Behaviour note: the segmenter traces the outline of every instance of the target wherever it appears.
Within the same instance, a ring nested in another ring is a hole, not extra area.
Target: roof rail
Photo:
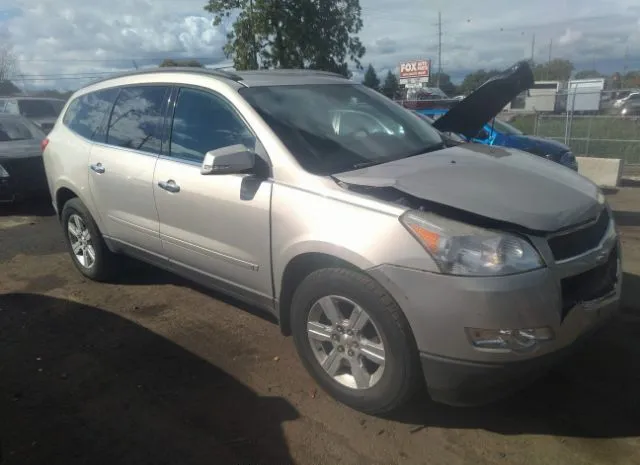
[[[322,76],[335,77],[345,79],[350,79],[345,76],[341,74],[333,72],[320,70],[308,69],[299,69],[275,69],[253,70],[242,71],[242,74],[260,74],[262,73],[274,75],[280,74],[287,75],[297,75]]]
[[[96,84],[118,78],[158,73],[187,73],[208,75],[232,80],[238,82],[242,80],[242,77],[232,72],[216,69],[193,67],[159,67],[155,68],[149,68],[113,74],[113,75],[91,82],[91,84]]]

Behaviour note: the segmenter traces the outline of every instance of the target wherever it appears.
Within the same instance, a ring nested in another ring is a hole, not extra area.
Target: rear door
[[[161,149],[161,136],[167,97],[169,93],[169,85],[140,85],[121,88],[107,125],[105,143],[95,143],[91,151],[89,167],[89,184],[94,201],[104,225],[106,235],[124,244],[162,256],[162,248],[159,236],[159,223],[152,186],[154,169]]]

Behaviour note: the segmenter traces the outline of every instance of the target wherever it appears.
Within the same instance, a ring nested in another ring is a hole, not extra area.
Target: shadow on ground
[[[6,205],[0,205],[0,217],[7,216],[34,216],[39,217],[54,216],[55,212],[51,203],[51,199],[47,197],[48,198],[38,198]]]
[[[127,320],[100,309],[65,300],[33,294],[10,294],[0,296],[0,438],[3,465],[56,464],[161,464],[292,463],[282,430],[282,422],[298,418],[297,410],[282,398],[261,397],[216,367],[169,341]]]
[[[484,429],[506,435],[523,434],[535,434],[565,436],[577,438],[616,438],[640,436],[640,276],[625,273],[624,279],[622,311],[589,341],[586,345],[560,366],[525,390],[499,403],[479,408],[454,408],[435,404],[423,398],[418,398],[405,409],[392,416],[393,420],[430,426],[451,428]],[[585,447],[593,447],[593,443],[585,443]],[[611,456],[611,463],[617,462]]]

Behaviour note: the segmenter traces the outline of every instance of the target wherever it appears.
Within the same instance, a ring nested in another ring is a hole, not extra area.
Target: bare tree
[[[0,47],[0,82],[7,80],[13,75],[16,69],[16,59],[15,55],[11,46],[2,44]]]

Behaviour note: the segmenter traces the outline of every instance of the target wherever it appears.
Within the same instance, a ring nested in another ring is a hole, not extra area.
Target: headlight
[[[423,246],[436,262],[441,272],[445,274],[473,276],[497,276],[515,274],[540,268],[545,266],[539,254],[528,241],[515,235],[487,230],[444,218],[427,212],[410,211],[401,216],[400,221]]]
[[[1,165],[0,166],[0,178],[9,178],[10,176],[6,169]]]

